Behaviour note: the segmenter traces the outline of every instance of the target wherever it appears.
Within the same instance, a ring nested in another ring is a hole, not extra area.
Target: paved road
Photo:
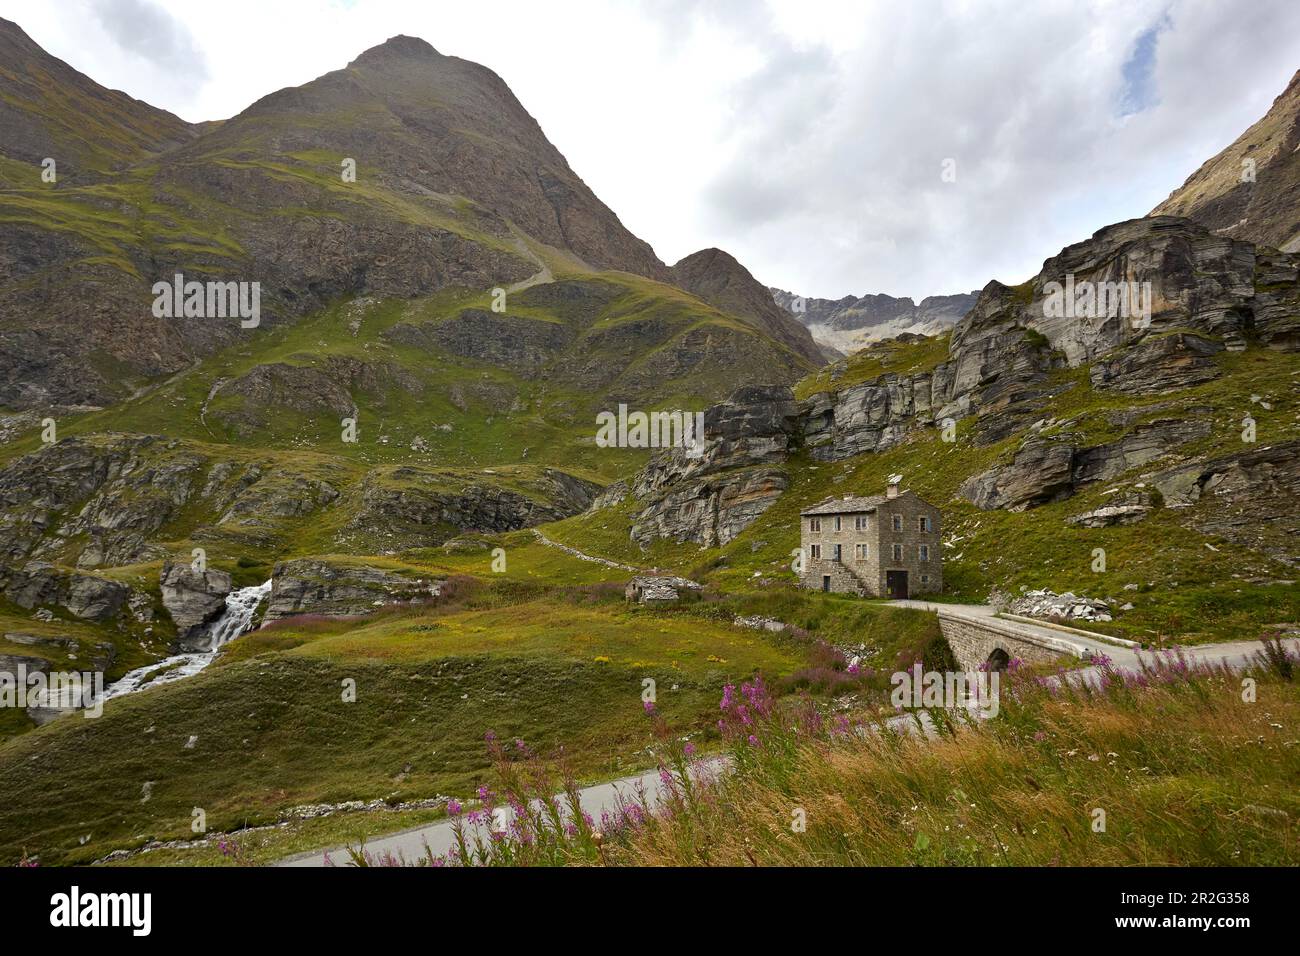
[[[977,623],[995,620],[998,626],[1038,637],[1078,657],[1087,657],[1103,653],[1117,661],[1116,653],[1127,650],[1103,636],[1092,637],[1046,624],[1042,624],[997,617],[998,609],[988,605],[953,604],[929,602],[923,600],[910,599],[889,601],[888,605],[914,609],[940,612],[950,616],[967,618]],[[1132,656],[1132,664],[1136,666],[1136,657]]]
[[[1154,658],[1155,652],[1115,645],[1100,637],[1093,638],[1046,624],[1035,624],[998,617],[998,625],[1027,631],[1060,642],[1072,643],[1094,654],[1105,654],[1112,662],[1113,666],[1124,669],[1137,669],[1140,655],[1148,660]],[[1261,646],[1259,641],[1240,641],[1186,646],[1182,649],[1187,661],[1211,664],[1227,663],[1235,669],[1242,669]],[[998,612],[992,606],[937,603],[918,600],[894,600],[889,605],[923,610],[940,611],[977,620],[994,618]],[[1293,650],[1300,646],[1300,641],[1289,641]],[[1097,668],[1086,668],[1079,672],[1097,671]]]
[[[437,855],[446,854],[454,844],[454,836],[450,819],[390,834],[365,843],[366,852],[382,857],[386,854],[412,862],[424,857],[429,848]],[[589,787],[579,790],[580,805],[598,824],[603,811],[615,812],[621,797],[630,802],[640,802],[636,796],[638,786],[644,790],[650,807],[658,805],[665,792],[657,770]],[[348,865],[351,861],[345,846],[295,855],[279,862],[276,866],[299,867],[317,867],[326,865],[325,856],[329,856],[334,865]],[[700,763],[703,773],[718,773],[726,766],[723,758],[711,758]],[[507,808],[507,819],[513,819],[513,813]]]

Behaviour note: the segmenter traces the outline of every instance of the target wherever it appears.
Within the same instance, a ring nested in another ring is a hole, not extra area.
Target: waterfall
[[[261,602],[269,593],[272,587],[272,581],[268,580],[263,584],[233,591],[226,596],[226,608],[222,615],[209,625],[210,640],[207,653],[214,654],[221,646],[250,629],[254,613]]]
[[[131,671],[105,689],[103,699],[107,700],[145,688],[172,682],[197,673],[206,667],[215,657],[221,646],[250,629],[256,609],[271,590],[272,583],[269,579],[263,584],[231,591],[225,598],[225,611],[206,627],[209,638],[207,649],[197,652],[179,654]]]

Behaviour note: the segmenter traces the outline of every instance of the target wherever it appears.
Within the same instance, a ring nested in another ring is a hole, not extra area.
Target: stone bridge
[[[1081,631],[1027,620],[998,617],[996,609],[983,605],[948,605],[915,600],[891,601],[890,605],[937,612],[941,631],[948,642],[961,669],[967,671],[979,670],[983,665],[1003,670],[1013,657],[1029,663],[1049,663],[1064,657],[1087,659],[1099,653],[1114,654],[1116,644],[1131,646],[1131,642],[1114,639],[1104,641]]]

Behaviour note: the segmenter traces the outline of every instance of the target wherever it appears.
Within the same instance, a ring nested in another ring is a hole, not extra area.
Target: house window
[[[894,544],[892,548],[893,561],[897,562],[901,562],[903,558],[903,546],[900,544]]]
[[[860,562],[867,560],[869,552],[869,546],[866,544],[857,544],[855,547],[855,559]]]
[[[866,515],[855,516],[855,530],[860,531],[867,530],[867,524],[868,520]]]
[[[919,545],[919,560],[923,562],[929,561],[930,553],[929,545],[925,544]]]
[[[842,547],[839,543],[832,546],[833,550],[833,560],[839,563],[842,559]]]
[[[810,553],[813,560],[820,560],[821,556],[821,546],[818,544],[812,544],[810,547]]]
[[[841,530],[841,520],[842,520],[840,516],[834,516],[834,530],[837,532]]]
[[[928,584],[930,580],[930,576],[927,574],[923,574],[919,577],[922,584]]]
[[[821,531],[821,523],[819,518],[810,518],[809,527],[810,532],[816,533]]]
[[[892,527],[894,531],[899,532],[903,531],[902,520],[903,520],[901,515],[892,515]]]
[[[923,532],[927,532],[931,531],[931,520],[929,516],[919,516],[918,522],[919,530]]]

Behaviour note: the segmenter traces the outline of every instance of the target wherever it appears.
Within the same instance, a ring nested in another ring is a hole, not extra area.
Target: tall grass
[[[1294,865],[1300,861],[1300,688],[1293,680],[1296,652],[1265,644],[1248,677],[1223,667],[1193,666],[1177,651],[1146,660],[1129,673],[1105,666],[1093,680],[1006,674],[998,717],[983,722],[958,711],[932,711],[930,733],[912,733],[904,722],[872,723],[829,713],[806,696],[773,697],[761,680],[725,688],[717,725],[728,747],[729,773],[701,773],[697,756],[651,711],[660,752],[661,796],[641,793],[595,824],[580,817],[531,815],[528,830],[463,843],[457,861],[480,864],[733,865]],[[517,762],[499,750],[498,770],[512,806],[550,795],[549,782],[522,774]],[[544,789],[524,793],[527,778]],[[574,809],[577,793],[565,790]]]
[[[1258,670],[1255,700],[1243,690],[1242,677],[1225,669],[1197,668],[1176,653],[1144,662],[1140,670],[1126,674],[1107,667],[1097,682],[1008,677],[998,719],[980,723],[964,719],[939,719],[936,739],[877,727],[866,732],[790,733],[790,721],[762,721],[733,775],[718,782],[718,798],[701,804],[711,809],[692,820],[693,841],[679,840],[680,820],[651,816],[618,843],[618,862],[663,865],[1278,865],[1300,862],[1296,823],[1300,803],[1300,692],[1277,668]]]

